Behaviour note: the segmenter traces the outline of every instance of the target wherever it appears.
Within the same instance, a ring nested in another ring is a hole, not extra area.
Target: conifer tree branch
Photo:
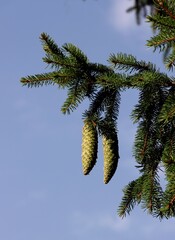
[[[33,87],[37,87],[45,85],[54,84],[58,84],[60,88],[61,87],[63,88],[69,85],[70,79],[75,77],[76,76],[65,74],[67,73],[62,73],[61,71],[57,72],[54,71],[54,72],[39,74],[38,74],[31,76],[24,77],[20,80],[23,85],[24,86]]]
[[[166,43],[175,41],[175,36],[167,38],[165,38],[161,39],[163,40],[157,40],[156,42],[156,37],[152,38],[155,40],[151,41],[148,41],[148,44],[146,45],[151,46],[158,46]]]
[[[169,8],[166,7],[166,2],[168,1],[162,0],[155,0],[155,3],[157,3],[163,11],[173,19],[175,19],[175,15],[171,12]]]
[[[161,29],[166,28],[172,30],[174,30],[175,26],[175,22],[174,21],[172,22],[170,18],[165,16],[162,16],[157,14],[156,16],[152,15],[154,16],[147,16],[148,23],[149,22],[151,22],[156,29]]]
[[[142,174],[138,179],[132,181],[123,189],[123,193],[124,193],[123,197],[118,209],[118,213],[120,217],[124,217],[132,211],[136,204],[139,204],[141,202],[143,181],[144,178]]]
[[[127,89],[136,89],[140,92],[138,102],[133,109],[131,117],[134,123],[138,123],[133,152],[140,175],[136,180],[130,182],[124,189],[124,194],[118,212],[121,217],[129,214],[136,204],[141,204],[142,207],[155,217],[164,218],[175,217],[175,120],[175,79],[160,71],[155,64],[143,60],[139,61],[133,55],[120,53],[116,54],[111,54],[108,61],[110,66],[90,62],[86,55],[77,47],[72,44],[65,44],[60,48],[49,35],[42,33],[40,38],[46,55],[43,59],[54,71],[48,73],[38,74],[26,77],[21,79],[21,84],[29,86],[41,86],[45,84],[56,84],[61,88],[65,88],[68,90],[67,97],[61,109],[64,114],[75,110],[83,100],[88,99],[89,103],[89,107],[83,114],[84,123],[83,132],[83,141],[82,156],[83,174],[88,175],[96,163],[97,153],[98,137],[102,137],[102,141],[104,160],[104,183],[107,184],[111,179],[115,173],[118,166],[119,156],[118,130],[117,125],[120,103],[120,92]],[[175,18],[173,1],[163,1],[155,0],[160,9],[152,16],[148,17],[148,20],[153,23],[154,28],[159,32],[148,41],[148,45],[155,48],[159,47],[164,53],[166,65],[168,69],[175,67]],[[159,177],[160,166],[164,169],[167,184],[164,192],[162,189]],[[141,10],[149,2],[144,2],[143,6],[137,4],[140,1],[136,1],[137,8]],[[139,17],[139,11],[136,16]]]

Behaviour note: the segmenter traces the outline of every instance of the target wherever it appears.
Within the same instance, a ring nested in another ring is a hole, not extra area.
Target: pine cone
[[[104,183],[106,184],[110,181],[114,174],[117,168],[119,156],[118,153],[118,142],[117,135],[115,134],[110,135],[112,136],[107,136],[103,135],[103,144],[104,162]]]
[[[86,121],[83,128],[82,133],[82,161],[83,171],[84,175],[87,175],[91,171],[95,164],[96,163],[97,155],[98,141],[97,130],[95,126],[92,121]]]

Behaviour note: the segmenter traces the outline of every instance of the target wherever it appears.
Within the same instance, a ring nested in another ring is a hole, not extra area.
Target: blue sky
[[[91,61],[98,62],[106,64],[110,53],[124,52],[133,54],[140,59],[149,60],[156,63],[162,67],[161,55],[152,54],[152,49],[145,48],[146,40],[152,34],[148,25],[143,23],[141,27],[136,26],[134,14],[126,14],[125,10],[134,1],[107,0],[88,0],[84,1],[78,0],[1,0],[0,17],[0,28],[1,32],[0,45],[1,53],[0,62],[1,70],[0,107],[1,111],[0,142],[0,239],[7,240],[68,240],[72,239],[79,240],[136,239],[174,238],[174,219],[159,221],[158,219],[154,219],[138,207],[131,215],[124,219],[118,217],[116,211],[122,196],[122,188],[131,180],[137,177],[137,172],[134,168],[135,163],[132,157],[132,147],[135,129],[128,116],[137,100],[137,92],[130,91],[123,94],[119,123],[120,149],[120,162],[116,174],[108,185],[103,185],[103,158],[101,146],[99,150],[98,163],[89,176],[83,176],[81,166],[81,139],[82,121],[81,114],[85,107],[85,103],[81,105],[79,109],[70,116],[61,115],[60,109],[65,97],[65,92],[61,91],[55,86],[29,89],[21,86],[19,81],[21,77],[38,73],[49,71],[41,60],[44,55],[38,36],[44,31],[53,37],[60,46],[66,42],[70,42],[81,48],[88,56]]]

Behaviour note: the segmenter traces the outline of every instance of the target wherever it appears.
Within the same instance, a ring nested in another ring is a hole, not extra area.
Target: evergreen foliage
[[[40,38],[42,42],[44,50],[46,54],[43,61],[49,65],[53,71],[46,73],[29,76],[22,78],[21,82],[24,86],[33,87],[51,84],[67,89],[67,97],[61,109],[64,114],[70,114],[84,99],[89,98],[89,107],[83,114],[84,123],[82,145],[82,158],[83,172],[85,175],[90,173],[96,163],[98,147],[98,138],[102,136],[104,159],[104,182],[108,184],[117,169],[119,157],[117,121],[119,112],[120,98],[120,92],[132,88],[139,90],[139,97],[138,104],[134,107],[131,117],[134,123],[137,123],[137,129],[133,151],[133,155],[135,158],[140,175],[138,178],[130,182],[123,190],[124,195],[118,210],[119,216],[123,217],[131,212],[135,205],[139,204],[153,216],[161,218],[169,218],[175,216],[175,80],[159,70],[152,62],[139,61],[132,55],[120,53],[116,54],[111,54],[108,60],[109,64],[108,66],[96,63],[91,63],[83,52],[77,47],[72,44],[65,44],[61,47],[58,47],[51,37],[45,33],[42,33]],[[172,0],[154,0],[155,6],[158,10],[146,18],[152,25],[155,31],[154,36],[148,41],[147,45],[164,53],[164,59],[167,70],[174,69],[175,63],[175,2]],[[163,189],[160,183],[160,170],[165,173],[166,183],[165,189]],[[136,4],[142,2],[144,7],[144,3],[150,3],[152,6],[152,1],[136,1]]]
[[[156,10],[154,6],[154,1],[152,0],[134,0],[134,6],[131,7],[127,9],[127,12],[135,11],[137,24],[140,24],[141,20],[141,17],[146,17],[148,14],[148,9],[149,7],[149,11],[152,15]]]

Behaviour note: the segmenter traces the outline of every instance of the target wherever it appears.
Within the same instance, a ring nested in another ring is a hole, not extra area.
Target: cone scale
[[[106,184],[110,181],[114,174],[117,168],[118,164],[119,155],[118,154],[118,141],[117,136],[116,134],[112,134],[112,135],[108,137],[109,136],[103,136],[102,139],[103,145],[104,163],[104,183]]]
[[[85,175],[89,174],[92,169],[96,163],[97,156],[98,138],[97,131],[95,125],[92,121],[85,121],[82,132],[82,162],[83,174]]]

